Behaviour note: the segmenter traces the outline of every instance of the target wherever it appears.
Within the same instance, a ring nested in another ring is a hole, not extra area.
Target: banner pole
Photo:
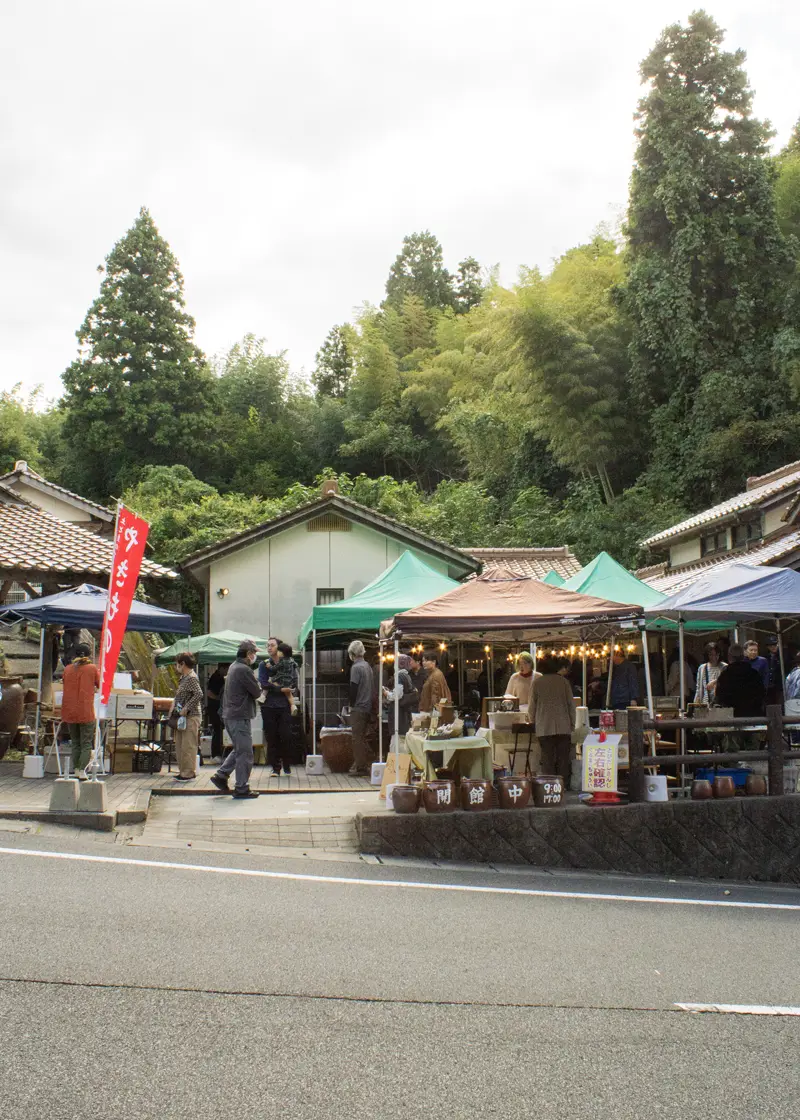
[[[114,531],[114,546],[110,568],[108,586],[108,599],[101,632],[100,671],[100,688],[98,696],[102,697],[106,666],[108,604],[111,599],[117,556],[118,534],[121,503],[117,502]],[[105,719],[107,705],[100,702],[97,707],[95,726],[95,743],[91,762],[92,772],[90,780],[99,781],[98,773],[102,767],[102,757],[104,753],[101,729],[101,721]]]

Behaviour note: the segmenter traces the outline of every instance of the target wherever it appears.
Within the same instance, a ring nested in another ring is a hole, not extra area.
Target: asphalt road
[[[642,1117],[765,1118],[794,1116],[800,1085],[800,1018],[685,1013],[676,1003],[800,1005],[800,892],[645,880],[285,860],[99,845],[0,833],[0,900],[3,940],[0,956],[0,1112],[1,1120],[274,1117]],[[45,858],[36,852],[89,855],[95,859]],[[684,905],[680,900],[709,901],[724,906]],[[733,908],[733,902],[766,904],[764,908]]]

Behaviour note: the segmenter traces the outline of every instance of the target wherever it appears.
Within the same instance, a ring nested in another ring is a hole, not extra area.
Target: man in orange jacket
[[[63,678],[62,721],[68,725],[72,751],[72,770],[78,778],[85,778],[85,768],[90,758],[94,743],[96,720],[94,704],[95,693],[100,684],[99,668],[91,661],[89,645],[81,644],[76,647],[74,660],[65,668]]]

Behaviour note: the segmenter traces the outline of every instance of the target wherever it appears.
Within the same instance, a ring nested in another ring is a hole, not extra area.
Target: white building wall
[[[305,524],[298,525],[211,564],[209,580],[209,630],[216,631],[225,629],[262,636],[277,635],[294,646],[301,627],[317,602],[317,590],[323,588],[342,588],[347,599],[376,578],[405,551],[404,546],[371,528],[352,523],[349,532],[308,532]],[[447,574],[447,563],[419,551],[420,558],[436,570]],[[228,595],[221,599],[217,594],[219,588],[228,588]]]
[[[670,566],[675,567],[701,559],[701,546],[700,537],[681,542],[670,547]]]
[[[762,530],[764,537],[779,530],[786,528],[786,524],[782,519],[789,503],[778,507],[767,510],[762,514]]]
[[[90,523],[92,519],[90,514],[71,503],[27,485],[22,479],[12,484],[12,489],[22,497],[47,513],[63,521],[75,523]]]

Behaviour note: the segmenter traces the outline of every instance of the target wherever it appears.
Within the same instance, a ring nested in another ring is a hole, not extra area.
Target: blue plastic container
[[[697,780],[707,780],[713,783],[714,778],[718,776],[728,776],[732,778],[737,788],[744,788],[746,783],[746,777],[754,771],[748,768],[728,768],[720,767],[715,769],[710,768],[697,768],[695,772],[695,776]]]

